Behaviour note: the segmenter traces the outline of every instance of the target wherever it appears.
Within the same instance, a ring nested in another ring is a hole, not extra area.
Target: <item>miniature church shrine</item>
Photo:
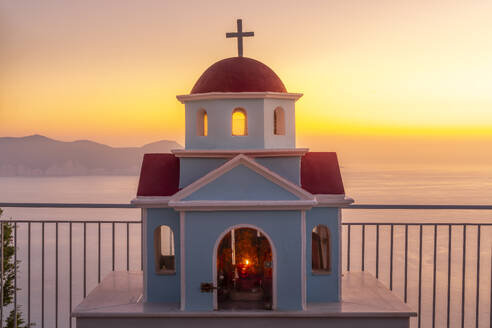
[[[395,321],[404,326],[412,312],[388,291],[386,297],[396,304],[393,310],[370,308],[375,300],[354,300],[371,294],[370,288],[383,288],[372,276],[345,274],[342,294],[341,255],[341,208],[353,202],[345,193],[336,152],[310,152],[307,148],[296,148],[295,123],[295,103],[303,94],[289,92],[274,71],[259,61],[243,56],[243,37],[254,36],[253,32],[242,32],[242,22],[238,19],[236,32],[226,35],[238,39],[238,56],[221,60],[210,66],[198,79],[189,94],[177,96],[185,110],[185,148],[166,153],[146,154],[143,160],[137,195],[131,203],[142,209],[143,251],[143,273],[115,273],[109,278],[112,290],[121,285],[129,296],[129,303],[123,307],[105,305],[106,310],[93,310],[106,289],[98,287],[79,307],[75,314],[81,321],[111,308],[115,320],[123,315],[143,320],[153,327],[148,316],[160,318],[155,327],[164,322],[179,326],[198,325],[186,320],[197,316],[215,326],[226,326],[226,322],[213,321],[223,315],[240,320],[256,320],[257,314],[250,317],[243,313],[262,313],[261,317],[275,325],[287,326],[320,316],[336,322],[374,314],[374,321],[352,319],[365,327],[376,327],[382,323],[390,323],[387,311],[397,312]],[[352,304],[369,304],[363,310],[344,303],[344,297]],[[278,313],[284,313],[293,323],[280,322]],[[116,321],[122,327],[126,327],[123,321]]]

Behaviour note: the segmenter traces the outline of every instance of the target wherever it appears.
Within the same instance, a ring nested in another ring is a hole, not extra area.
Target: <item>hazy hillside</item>
[[[0,137],[0,176],[56,176],[79,175],[136,175],[139,171],[143,154],[155,152],[168,152],[172,149],[182,148],[183,147],[174,141],[164,140],[145,145],[141,147],[116,148],[86,140],[81,140],[70,142],[59,141],[39,135],[15,138],[11,137]]]

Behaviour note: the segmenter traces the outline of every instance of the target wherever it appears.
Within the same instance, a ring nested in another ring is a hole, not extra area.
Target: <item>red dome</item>
[[[269,67],[258,61],[250,58],[240,57],[232,57],[217,62],[208,68],[201,76],[195,84],[190,94],[214,92],[276,92],[287,93],[286,88],[278,76]]]

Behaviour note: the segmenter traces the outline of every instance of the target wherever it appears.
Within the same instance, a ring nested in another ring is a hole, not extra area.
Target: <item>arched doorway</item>
[[[275,272],[276,260],[276,253],[270,238],[261,230],[253,226],[236,226],[222,234],[217,241],[214,256],[214,285],[218,287],[214,292],[214,309],[219,310],[270,310],[276,308],[276,276]]]

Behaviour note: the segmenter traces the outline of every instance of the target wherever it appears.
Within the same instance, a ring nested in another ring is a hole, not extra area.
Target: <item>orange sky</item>
[[[45,0],[41,1],[4,1],[0,3],[0,136],[21,136],[37,133],[64,140],[90,139],[116,146],[141,144],[161,139],[172,139],[184,143],[184,108],[174,95],[188,93],[201,73],[216,60],[236,55],[236,41],[225,38],[225,32],[235,31],[235,19],[241,17],[246,31],[255,31],[255,37],[245,39],[245,55],[262,61],[276,71],[290,92],[301,92],[305,95],[297,104],[298,145],[322,148],[332,140],[360,138],[405,138],[415,136],[425,145],[426,137],[441,138],[452,148],[453,140],[470,140],[469,144],[492,145],[492,0],[457,1],[446,0],[432,1],[355,0],[339,1],[108,1],[91,0],[83,1]]]

